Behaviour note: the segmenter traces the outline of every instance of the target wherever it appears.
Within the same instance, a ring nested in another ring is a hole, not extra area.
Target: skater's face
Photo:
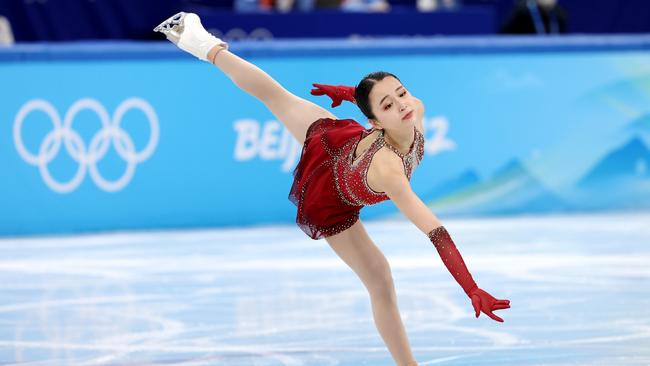
[[[375,119],[371,119],[370,122],[375,128],[397,129],[404,127],[411,127],[415,121],[416,115],[416,108],[418,104],[418,99],[412,96],[409,92],[396,78],[389,76],[377,82],[376,82],[369,94],[369,98],[371,106]]]

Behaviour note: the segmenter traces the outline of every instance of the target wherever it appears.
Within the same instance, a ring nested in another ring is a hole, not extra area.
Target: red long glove
[[[453,241],[444,226],[441,226],[428,233],[429,238],[435,246],[445,265],[452,275],[461,286],[466,294],[471,300],[478,319],[481,311],[496,321],[503,322],[503,319],[492,313],[497,310],[510,308],[510,300],[498,300],[488,293],[478,287],[474,281]]]
[[[341,85],[337,86],[322,84],[317,84],[312,84],[315,88],[311,90],[311,94],[316,96],[327,95],[332,99],[332,103],[331,107],[333,108],[341,104],[342,101],[344,100],[356,103],[354,95],[355,93],[356,87],[348,86],[343,86]]]

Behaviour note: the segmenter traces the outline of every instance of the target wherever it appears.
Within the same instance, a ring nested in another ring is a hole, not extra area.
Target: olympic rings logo
[[[137,164],[146,160],[152,155],[158,142],[159,134],[159,123],[157,115],[151,105],[143,99],[133,97],[125,100],[117,107],[112,119],[102,104],[95,99],[85,98],[76,101],[67,111],[62,122],[60,116],[54,106],[46,100],[40,99],[30,100],[21,107],[14,120],[13,135],[17,151],[26,162],[39,168],[40,173],[47,186],[59,193],[67,193],[75,190],[82,183],[87,170],[97,186],[107,192],[114,192],[123,189],[132,179]],[[39,110],[47,114],[53,125],[53,130],[48,133],[42,141],[37,155],[28,151],[23,142],[21,130],[25,119],[30,113]],[[120,126],[124,114],[131,109],[138,109],[143,112],[148,120],[150,128],[150,138],[145,148],[141,152],[136,152],[132,138]],[[66,182],[58,182],[50,173],[48,165],[56,156],[59,152],[62,141],[68,153],[79,165],[73,178]],[[77,113],[86,109],[93,111],[99,117],[102,127],[92,138],[88,148],[79,134],[71,128]],[[123,175],[114,181],[107,180],[100,174],[96,163],[106,155],[111,143],[119,156],[126,161],[127,165]]]

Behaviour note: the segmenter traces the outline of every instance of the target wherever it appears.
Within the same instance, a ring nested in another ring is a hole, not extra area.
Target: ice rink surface
[[[93,235],[0,239],[0,365],[257,365],[342,365],[394,365],[375,327],[367,292],[355,274],[342,262],[323,240],[313,241],[294,225],[250,228],[179,231],[155,231]],[[506,320],[500,324],[483,314],[476,320],[469,300],[448,272],[427,237],[408,221],[363,221],[369,233],[391,263],[400,309],[415,355],[421,365],[577,365],[650,365],[650,213],[610,213],[600,214],[537,216],[443,220],[478,285],[499,299],[510,299],[512,308],[494,312]]]

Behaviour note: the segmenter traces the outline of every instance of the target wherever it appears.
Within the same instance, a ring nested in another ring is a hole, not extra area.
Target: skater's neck
[[[403,153],[408,153],[412,145],[415,138],[415,127],[409,129],[405,128],[402,128],[394,130],[388,130],[384,129],[384,138],[386,142]]]

